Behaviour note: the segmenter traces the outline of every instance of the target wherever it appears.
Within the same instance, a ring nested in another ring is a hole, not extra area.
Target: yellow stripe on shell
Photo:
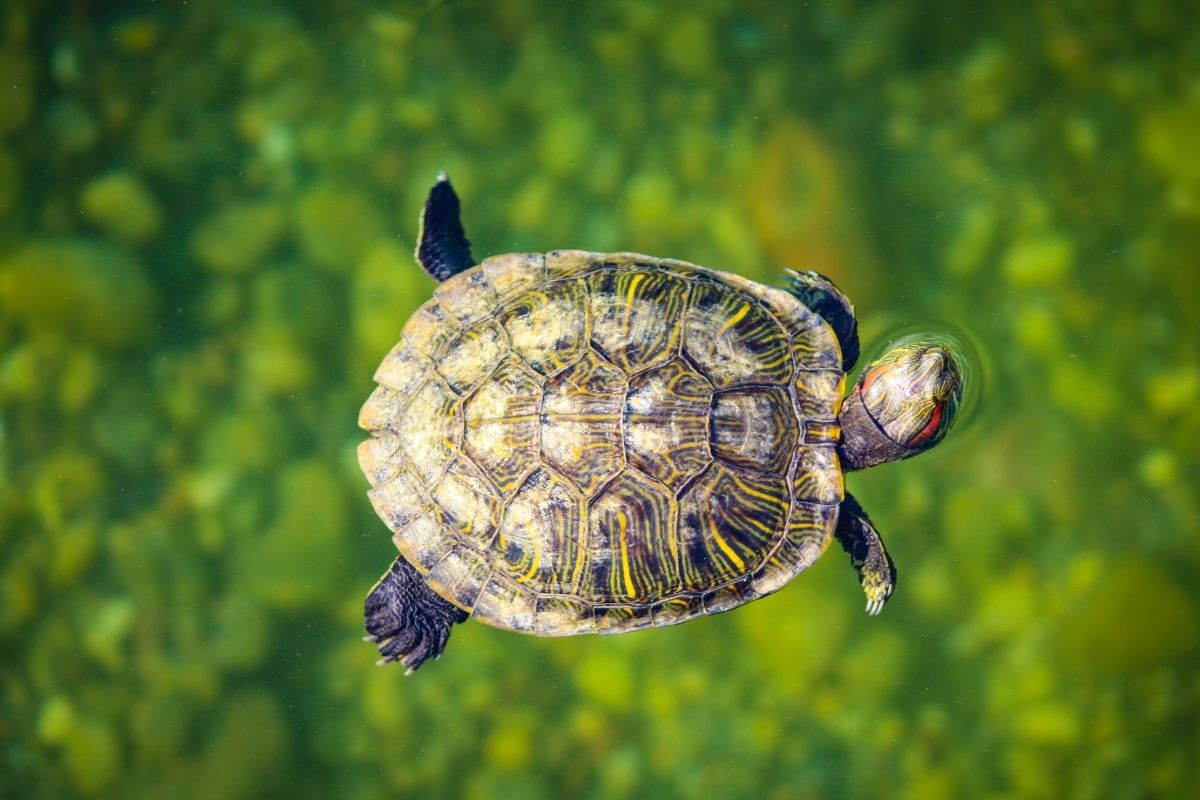
[[[756,490],[747,485],[741,478],[735,475],[731,475],[732,480],[739,490],[753,497],[767,501],[775,505],[783,506],[782,498],[777,496],[767,494]]]
[[[735,326],[749,313],[750,307],[750,303],[743,303],[739,310],[722,325],[713,337],[715,348],[715,341]]]
[[[718,587],[744,576],[750,567],[774,548],[786,529],[788,507],[786,484],[780,475],[744,472],[718,461],[713,463],[679,500],[680,516],[681,556],[688,592],[701,592]]]
[[[715,524],[710,522],[710,528],[709,532],[718,546],[722,551],[735,565],[740,570],[745,570],[745,563],[729,545],[720,534]]]
[[[587,539],[587,522],[586,513],[580,521],[580,525],[577,534],[578,541],[576,551],[576,557],[571,580],[571,590],[577,593],[579,589],[579,583],[580,577],[585,560]]]
[[[531,565],[528,571],[522,576],[516,579],[523,583],[527,582],[535,575],[540,564],[540,551],[537,547],[532,548],[533,554],[531,561]]]
[[[635,299],[637,286],[645,279],[647,273],[639,272],[632,277],[626,296],[626,306],[624,318],[624,327],[628,329]]]
[[[620,542],[620,549],[622,564],[622,572],[627,596],[632,597],[636,596],[630,573],[628,553],[627,532],[627,528],[628,522],[626,513],[622,510],[618,510],[617,514]]]

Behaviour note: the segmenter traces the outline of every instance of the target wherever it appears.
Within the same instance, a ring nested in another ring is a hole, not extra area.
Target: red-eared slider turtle
[[[814,272],[790,273],[786,291],[690,263],[635,254],[564,251],[499,255],[475,266],[460,222],[458,197],[441,175],[423,210],[416,259],[440,285],[404,327],[401,340],[382,362],[358,422],[372,436],[358,448],[373,504],[401,554],[365,599],[366,630],[386,661],[401,661],[409,671],[442,652],[453,624],[472,616],[497,627],[545,636],[622,632],[724,611],[776,591],[815,561],[835,537],[850,555],[874,615],[881,610],[896,585],[894,566],[869,518],[843,486],[843,472],[910,457],[940,442],[956,417],[962,377],[953,352],[936,344],[899,346],[868,366],[843,402],[844,379],[860,352],[853,306],[831,281]]]

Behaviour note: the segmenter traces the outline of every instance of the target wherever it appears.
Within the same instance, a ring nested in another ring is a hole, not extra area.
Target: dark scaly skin
[[[847,493],[841,507],[835,537],[850,557],[852,565],[858,574],[867,600],[866,611],[871,615],[877,615],[894,591],[896,583],[896,572],[894,564],[874,526],[855,498]]]
[[[417,252],[417,261],[430,276],[440,282],[471,267],[474,263],[460,219],[460,205],[458,197],[445,173],[440,173],[437,182],[430,192],[420,217]]]
[[[844,402],[839,421],[842,429],[842,441],[838,449],[844,469],[848,471],[863,469],[883,463],[905,459],[919,452],[902,446],[888,438],[869,415],[859,394],[855,390]]]
[[[452,625],[467,620],[467,614],[428,588],[421,573],[399,556],[369,594],[364,604],[365,624],[369,640],[377,645],[382,658],[380,664],[398,660],[410,674],[430,658],[438,658],[444,650]]]

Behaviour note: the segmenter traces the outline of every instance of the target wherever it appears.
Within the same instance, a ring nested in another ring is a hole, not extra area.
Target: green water
[[[368,797],[1125,798],[1185,796],[1200,780],[1200,357],[1200,37],[1200,10],[1188,2],[947,3],[605,3],[568,13],[560,3],[307,3],[69,4],[16,0],[0,10],[0,797]],[[433,289],[410,256],[419,204],[439,168],[455,177],[476,255],[562,247],[645,251],[773,280],[785,265],[831,274],[857,303],[867,357],[912,329],[954,331],[977,349],[974,411],[934,453],[849,477],[897,560],[899,589],[880,618],[868,618],[851,568],[838,548],[779,594],[719,617],[627,636],[540,640],[469,623],[456,629],[444,658],[406,679],[361,641],[361,597],[395,554],[354,459],[357,411],[406,317]]]

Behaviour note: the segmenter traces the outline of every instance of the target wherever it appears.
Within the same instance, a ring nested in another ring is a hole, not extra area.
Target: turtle
[[[684,261],[636,254],[565,250],[497,255],[475,264],[461,221],[459,197],[443,172],[429,193],[420,215],[416,261],[439,285],[403,327],[400,339],[373,375],[377,385],[361,409],[359,425],[371,434],[357,449],[372,503],[400,553],[365,597],[365,628],[383,663],[399,661],[407,675],[444,651],[452,626],[472,617],[495,627],[541,636],[614,633],[674,624],[732,609],[776,591],[815,562],[835,538],[849,555],[873,615],[880,613],[896,586],[896,569],[872,521],[844,486],[844,473],[914,456],[941,442],[956,418],[963,392],[963,372],[954,348],[932,340],[899,344],[865,367],[848,395],[843,388],[860,352],[854,307],[832,280],[816,272],[787,270],[782,289]]]

